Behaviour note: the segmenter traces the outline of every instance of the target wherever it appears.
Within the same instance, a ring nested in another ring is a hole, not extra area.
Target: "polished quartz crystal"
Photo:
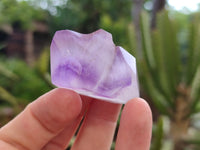
[[[112,35],[101,29],[89,34],[84,34],[78,33],[74,31],[69,30],[65,30],[57,31],[54,36],[51,45],[51,75],[52,83],[58,87],[69,89],[73,90],[80,94],[95,98],[96,99],[107,101],[114,103],[125,103],[132,98],[139,97],[139,89],[138,85],[137,76],[136,62],[135,58],[120,46],[115,46],[112,39]]]

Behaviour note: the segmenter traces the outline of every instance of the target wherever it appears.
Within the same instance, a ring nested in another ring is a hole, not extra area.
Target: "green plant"
[[[34,68],[30,68],[26,63],[21,60],[17,59],[8,59],[0,57],[1,62],[0,65],[0,86],[9,91],[9,93],[23,102],[27,103],[34,100],[35,99],[44,93],[50,90],[51,88],[46,82],[39,74]]]
[[[12,24],[16,22],[20,22],[22,26],[24,29],[28,29],[33,28],[32,23],[33,21],[38,20],[45,20],[47,14],[44,10],[31,6],[29,2],[25,1],[9,0],[1,0],[0,3],[0,25],[5,24]]]
[[[189,36],[186,42],[187,49],[181,45],[180,39],[178,39],[178,27],[175,19],[170,18],[167,11],[163,11],[158,14],[157,19],[157,28],[154,30],[150,30],[149,25],[149,19],[148,15],[144,11],[141,15],[141,21],[142,53],[142,57],[139,57],[138,62],[138,68],[140,79],[142,86],[148,94],[151,99],[154,103],[157,109],[163,114],[169,117],[171,122],[171,130],[170,135],[174,143],[174,150],[183,150],[185,147],[185,141],[188,137],[188,130],[192,125],[190,123],[192,115],[200,111],[199,109],[200,91],[200,44],[199,40],[200,36],[200,23],[199,19],[194,15],[190,17],[191,21],[190,28],[187,32]],[[135,41],[134,36],[129,36],[133,42]],[[134,34],[133,29],[129,28],[129,32]],[[135,54],[138,56],[138,53]]]
[[[152,138],[153,136],[153,141],[151,145],[151,150],[160,150],[162,147],[162,141],[164,136],[163,129],[163,119],[160,117],[156,125],[153,126],[153,131]]]

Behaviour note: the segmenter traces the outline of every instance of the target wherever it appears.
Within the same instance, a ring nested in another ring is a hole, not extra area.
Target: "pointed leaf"
[[[4,88],[0,86],[0,99],[1,99],[15,106],[18,105],[17,98],[16,98],[5,89]]]
[[[169,111],[171,108],[170,104],[168,102],[164,96],[160,93],[159,89],[157,89],[154,82],[153,81],[151,74],[150,75],[146,64],[144,63],[146,62],[139,62],[138,64],[140,69],[138,69],[140,76],[141,74],[140,78],[140,82],[141,81],[143,86],[147,93],[152,99],[153,102],[158,110],[162,113],[166,115],[170,115]]]
[[[186,69],[187,76],[186,80],[188,85],[190,85],[192,81],[194,76],[197,69],[197,67],[200,63],[199,59],[200,57],[200,41],[199,43],[200,35],[200,23],[199,19],[197,19],[195,18],[190,25],[189,42],[188,56],[187,61],[187,71]]]
[[[152,71],[154,70],[156,66],[155,66],[156,64],[155,63],[154,56],[152,48],[152,44],[151,39],[150,30],[149,19],[147,13],[143,12],[141,14],[141,29],[142,39],[143,49],[146,60],[146,61],[148,65]]]
[[[164,136],[163,129],[163,121],[161,117],[160,117],[157,124],[156,125],[154,132],[153,138],[154,137],[151,147],[151,150],[161,150],[162,146],[163,136]]]
[[[131,49],[130,53],[134,56],[138,56],[136,49],[137,49],[137,45],[136,38],[135,33],[136,35],[135,30],[134,24],[129,24],[128,27],[128,33],[129,41]]]
[[[6,77],[11,79],[12,80],[16,80],[20,78],[14,73],[8,69],[1,63],[0,64],[0,74],[4,75]]]
[[[192,108],[195,108],[200,99],[200,64],[196,72],[194,79],[192,83],[191,90],[191,95],[190,95],[192,102],[193,100]]]
[[[174,95],[176,91],[176,88],[181,79],[180,76],[180,52],[178,48],[177,34],[174,26],[173,22],[169,19],[167,11],[162,11],[158,16],[158,20],[157,18],[158,24],[158,29],[160,36],[162,47],[162,58],[164,62],[164,67],[167,79],[168,82],[171,90],[171,93]]]
[[[165,97],[167,97],[167,99],[173,106],[173,93],[171,91],[171,83],[170,85],[169,80],[166,71],[165,65],[164,58],[163,59],[164,54],[161,42],[161,38],[159,33],[158,30],[154,30],[153,32],[152,30],[152,37],[151,35],[153,49],[154,53],[154,56],[157,67],[155,71],[156,71],[156,75],[157,79],[158,87]]]

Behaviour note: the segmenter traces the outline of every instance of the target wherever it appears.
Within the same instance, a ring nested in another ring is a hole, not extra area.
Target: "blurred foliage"
[[[0,52],[4,47],[5,49],[5,44],[1,43],[0,44]]]
[[[119,19],[120,18],[122,18],[130,20],[131,18],[131,0],[117,0],[119,1],[111,0],[100,0],[102,1],[96,0],[81,0],[83,1],[75,0],[68,0],[65,5],[59,6],[58,5],[56,9],[58,13],[54,16],[49,17],[50,26],[53,33],[57,30],[64,29],[70,29],[78,31],[84,33],[92,32],[100,27],[100,21],[102,16],[107,15],[113,20],[115,21]]]
[[[157,109],[163,114],[169,117],[171,122],[171,131],[170,136],[174,141],[174,149],[182,149],[184,146],[184,138],[187,134],[188,128],[193,126],[189,124],[192,114],[199,112],[200,94],[200,45],[199,41],[200,31],[200,18],[198,14],[193,14],[190,16],[185,16],[178,13],[177,16],[170,17],[168,11],[161,11],[157,17],[157,28],[153,30],[150,30],[149,25],[149,15],[144,12],[141,15],[141,36],[143,53],[143,57],[138,60],[138,69],[141,85],[154,103]],[[134,29],[129,28],[129,32],[132,32],[133,35],[135,34]],[[135,44],[135,36],[129,36]],[[180,39],[180,32],[185,32],[188,34],[181,34],[182,36]],[[187,24],[186,19],[190,20],[191,24]],[[183,24],[178,23],[179,20],[183,20]],[[159,142],[155,145],[160,146]]]
[[[150,31],[149,26],[149,22],[148,15],[143,12],[141,16],[141,23],[143,50],[143,60],[138,62],[141,81],[144,87],[152,97],[155,101],[156,105],[161,109],[160,111],[164,113],[170,113],[174,111],[175,101],[179,93],[178,88],[182,83],[185,86],[191,87],[191,93],[190,97],[193,102],[200,98],[197,94],[200,87],[198,86],[199,78],[199,73],[198,68],[200,64],[200,49],[198,39],[200,27],[199,21],[195,20],[191,18],[193,20],[189,30],[189,36],[187,40],[187,55],[183,55],[184,50],[181,49],[182,47],[178,40],[178,36],[177,25],[174,19],[170,19],[167,12],[165,11],[159,14],[157,22],[158,26],[156,30]],[[136,39],[132,39],[133,42]],[[130,32],[134,33],[129,29]]]
[[[157,125],[156,123],[153,127],[152,137],[153,137],[152,141],[153,141],[151,145],[151,149],[149,150],[160,150],[162,148],[163,138],[164,138],[163,119],[160,117],[157,123]]]
[[[24,101],[27,103],[37,98],[38,97],[51,89],[48,84],[44,81],[36,70],[29,67],[26,63],[21,60],[15,59],[11,59],[0,57],[0,86],[4,87],[5,89],[11,93],[13,93],[11,94],[19,99],[19,100]]]
[[[32,28],[32,22],[35,20],[45,20],[46,12],[45,14],[44,10],[37,8],[32,7],[34,6],[29,5],[28,1],[22,1],[20,2],[16,0],[1,0],[0,3],[0,26],[3,22],[3,24],[12,24],[16,22],[20,22],[20,24],[23,28],[27,29],[28,28]]]

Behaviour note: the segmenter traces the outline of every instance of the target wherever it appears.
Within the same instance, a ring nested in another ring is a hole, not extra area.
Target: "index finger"
[[[12,121],[5,126],[1,128],[0,133],[0,140],[7,144],[20,150],[28,149],[31,150],[38,150],[42,148],[45,144],[59,133],[65,128],[67,124],[69,124],[75,120],[78,116],[81,110],[82,105],[80,96],[76,93],[72,91],[64,89],[59,88],[53,90],[37,99],[36,101],[27,106],[25,110],[20,114]]]

